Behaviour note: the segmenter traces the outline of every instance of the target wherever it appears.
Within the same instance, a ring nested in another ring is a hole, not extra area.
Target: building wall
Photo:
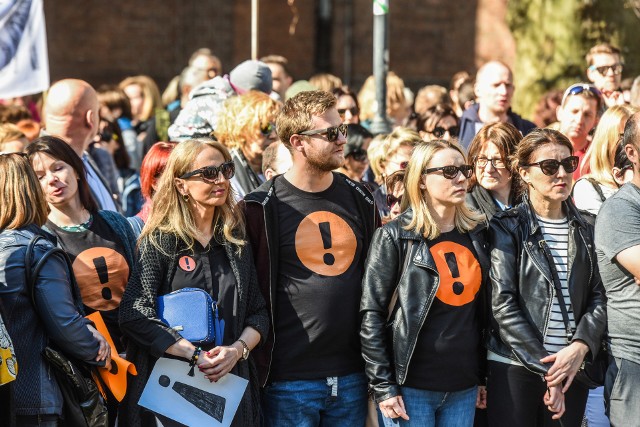
[[[209,47],[220,57],[227,71],[250,56],[250,0],[63,0],[44,0],[52,81],[66,77],[82,78],[95,85],[117,82],[128,75],[149,74],[162,87],[185,66],[190,54],[199,47]],[[390,67],[414,89],[426,83],[447,83],[452,74],[460,70],[475,71],[477,65],[489,59],[499,58],[511,63],[515,54],[515,46],[504,21],[507,0],[390,0]],[[294,35],[289,32],[294,13],[286,0],[260,0],[259,56],[276,53],[288,56],[292,72],[296,78],[308,78],[317,71],[316,56],[319,38],[330,37],[330,54],[324,65],[357,87],[372,71],[372,0],[331,0],[331,31],[317,35],[317,8],[320,0],[294,0],[298,18]]]

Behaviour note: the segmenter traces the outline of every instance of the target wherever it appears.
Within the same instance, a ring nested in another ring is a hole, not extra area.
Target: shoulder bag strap
[[[595,191],[596,191],[600,198],[603,203],[606,199],[606,198],[599,183],[593,178],[587,178],[587,179],[592,185]]]
[[[552,275],[553,283],[563,319],[565,326],[568,341],[570,342],[573,337],[573,332],[570,321],[567,308],[564,300],[564,296],[555,264],[555,262],[548,246],[545,240],[541,240],[539,244],[548,262]]]
[[[398,279],[398,284],[396,284],[388,309],[387,321],[389,321],[391,317],[393,311],[397,303],[398,295],[398,285],[400,280],[410,261],[411,257],[411,252],[413,244],[413,240],[409,239],[407,245],[407,249],[403,261],[402,268],[399,272]]]

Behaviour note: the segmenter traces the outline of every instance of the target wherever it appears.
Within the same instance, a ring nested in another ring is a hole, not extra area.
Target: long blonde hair
[[[1,153],[0,158],[0,206],[0,231],[7,229],[17,229],[32,224],[39,226],[45,225],[49,210],[43,191],[33,170],[25,157],[18,153]]]
[[[413,230],[422,235],[425,239],[430,240],[437,238],[441,232],[439,227],[433,217],[427,200],[428,188],[422,189],[421,184],[425,169],[435,154],[439,151],[446,149],[453,149],[459,152],[466,161],[466,157],[461,147],[453,141],[436,140],[418,144],[413,151],[412,158],[405,171],[404,186],[405,191],[400,210],[404,211],[408,208],[413,209],[413,216],[410,223],[403,228],[409,231]],[[460,233],[466,233],[485,220],[481,214],[472,211],[463,203],[455,208],[455,226]]]
[[[174,180],[191,170],[196,158],[202,150],[208,147],[214,148],[221,153],[226,161],[230,161],[231,157],[227,149],[221,144],[212,140],[203,138],[184,141],[178,144],[171,153],[163,173],[158,182],[157,190],[153,197],[153,209],[140,235],[140,240],[148,236],[152,245],[167,255],[161,245],[161,234],[172,234],[187,244],[188,250],[192,250],[198,230],[191,209],[176,187]],[[238,207],[230,187],[224,204],[216,207],[213,220],[215,236],[222,236],[226,242],[234,244],[240,249],[245,243],[244,218]]]
[[[638,109],[628,105],[617,105],[608,109],[602,116],[597,126],[592,142],[586,152],[581,167],[584,170],[588,164],[589,168],[589,177],[593,178],[600,183],[612,188],[618,188],[612,174],[612,170],[615,158],[616,147],[620,139],[619,123],[625,123]]]

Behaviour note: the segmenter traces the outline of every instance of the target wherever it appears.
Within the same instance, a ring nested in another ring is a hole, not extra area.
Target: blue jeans
[[[378,408],[380,425],[386,427],[404,426],[429,427],[472,427],[474,419],[477,393],[477,387],[474,386],[466,390],[455,392],[438,392],[405,387],[401,387],[402,396],[409,421],[400,418],[392,419],[382,417]]]
[[[339,377],[333,377],[314,380],[279,381],[265,387],[262,396],[262,404],[264,427],[313,427],[324,426],[347,427],[364,426],[367,414],[367,380],[363,372]]]

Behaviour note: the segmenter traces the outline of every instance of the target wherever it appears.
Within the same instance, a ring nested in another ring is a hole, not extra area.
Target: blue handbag
[[[224,320],[219,317],[217,304],[207,292],[198,288],[184,288],[159,297],[157,301],[157,313],[160,319],[170,327],[179,332],[181,336],[195,345],[207,345],[213,343],[217,346],[222,345],[224,334]]]

